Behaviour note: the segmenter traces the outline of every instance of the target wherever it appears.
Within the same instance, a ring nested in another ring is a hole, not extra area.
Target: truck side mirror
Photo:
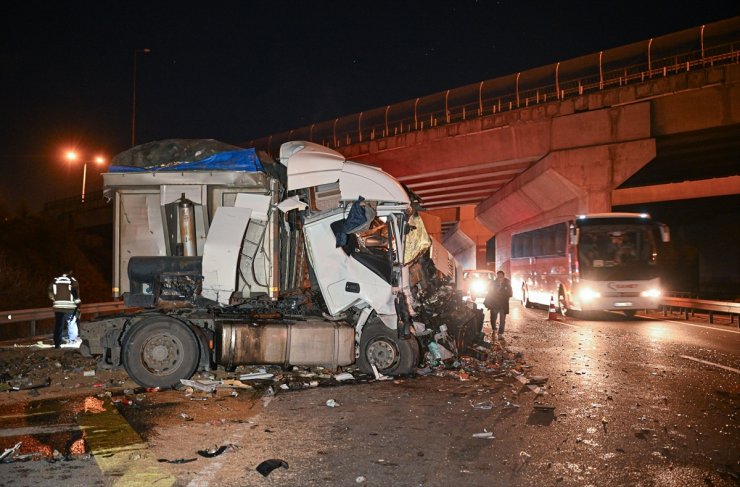
[[[660,229],[661,241],[665,243],[670,242],[670,230],[668,226],[664,224],[660,224],[659,229]]]

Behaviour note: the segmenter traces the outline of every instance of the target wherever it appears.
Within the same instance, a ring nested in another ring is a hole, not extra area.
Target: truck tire
[[[398,332],[380,324],[370,324],[363,330],[360,342],[360,354],[358,360],[358,365],[361,371],[367,374],[373,375],[372,362],[376,365],[379,373],[386,375],[400,375],[412,373],[420,361],[420,350],[419,345],[415,337],[404,339],[398,337]]]
[[[198,367],[200,353],[197,338],[184,322],[165,316],[148,318],[136,324],[125,336],[122,342],[122,362],[129,376],[141,386],[152,388],[156,387],[165,388],[174,386],[180,383],[180,379],[189,379]]]

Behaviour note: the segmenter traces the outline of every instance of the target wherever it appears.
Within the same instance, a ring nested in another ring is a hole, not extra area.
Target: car
[[[463,299],[479,303],[482,303],[496,277],[495,271],[484,269],[472,269],[463,271],[462,285]]]

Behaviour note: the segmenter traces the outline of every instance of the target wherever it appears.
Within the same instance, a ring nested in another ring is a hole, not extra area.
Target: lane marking
[[[679,357],[686,359],[713,366],[717,367],[740,374],[740,370],[730,367],[718,364],[689,356],[682,355]]]
[[[659,317],[653,317],[646,315],[636,315],[642,318],[650,319],[650,320],[666,322],[696,327],[725,332],[735,334],[740,334],[740,330],[732,330],[710,326],[684,322],[681,322],[667,319],[663,319]]]

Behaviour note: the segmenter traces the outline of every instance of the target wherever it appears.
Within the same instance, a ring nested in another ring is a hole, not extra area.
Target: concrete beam
[[[740,176],[730,176],[728,177],[694,181],[620,189],[613,190],[611,198],[614,206],[670,201],[740,194]]]

